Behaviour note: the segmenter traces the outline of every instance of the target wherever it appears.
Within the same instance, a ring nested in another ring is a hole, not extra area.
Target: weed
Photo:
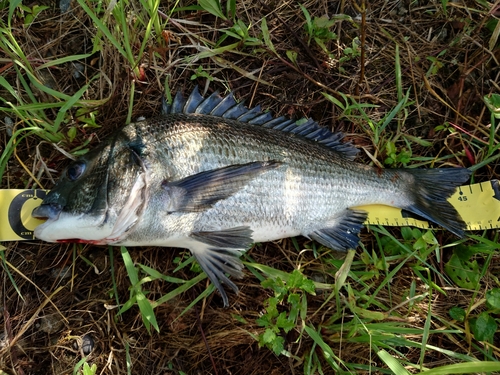
[[[156,307],[167,302],[186,291],[207,277],[198,264],[194,262],[194,257],[190,256],[186,261],[182,262],[178,259],[179,264],[174,273],[190,264],[192,270],[199,275],[189,280],[185,280],[161,274],[160,272],[152,268],[142,264],[135,265],[129,253],[125,247],[121,247],[121,253],[131,285],[129,298],[122,306],[118,313],[119,316],[137,304],[145,327],[151,334],[151,327],[160,332],[154,310]],[[162,280],[174,284],[181,284],[177,288],[154,301],[147,298],[148,291],[144,289],[144,285],[155,280]],[[184,309],[180,316],[191,309],[198,301],[208,296],[215,291],[215,287],[211,285]],[[116,285],[114,288],[116,296]]]
[[[373,141],[376,150],[384,152],[386,157],[383,163],[391,167],[403,165],[405,166],[413,160],[410,140],[423,145],[430,144],[421,139],[401,133],[401,121],[398,120],[398,130],[395,132],[387,132],[385,131],[389,124],[399,116],[406,117],[405,109],[415,104],[409,100],[409,89],[396,106],[378,121],[373,121],[370,116],[366,111],[368,109],[376,109],[376,105],[365,103],[359,103],[352,97],[341,94],[343,102],[329,94],[323,93],[326,98],[337,106],[343,111],[340,117],[361,125]],[[408,148],[398,148],[395,143],[402,138]]]
[[[13,86],[4,76],[0,77],[0,87],[9,93],[10,98],[0,98],[0,111],[15,119],[14,130],[0,157],[0,179],[3,174],[8,160],[13,153],[16,145],[28,136],[35,134],[39,137],[52,143],[57,143],[63,141],[70,143],[75,139],[77,131],[76,127],[72,130],[68,130],[67,136],[60,131],[61,127],[74,122],[73,111],[76,110],[81,121],[95,127],[95,121],[89,120],[87,116],[92,117],[87,108],[97,103],[88,101],[82,99],[89,86],[98,75],[91,79],[71,96],[53,89],[41,82],[38,73],[44,69],[70,63],[77,60],[87,58],[90,54],[70,56],[51,60],[35,67],[34,61],[27,57],[21,47],[17,43],[10,26],[11,17],[6,24],[0,21],[0,49],[9,57],[11,69],[15,71],[18,77],[22,90]],[[54,99],[54,103],[40,103],[34,93],[34,89]],[[16,2],[12,2],[9,12],[12,16],[16,11]],[[55,119],[48,116],[47,111],[58,110]],[[77,149],[73,150],[81,153],[85,146],[79,145]],[[37,8],[37,15],[44,10]]]
[[[95,375],[97,372],[97,366],[96,364],[92,364],[92,366],[88,366],[90,365],[86,362],[83,365],[83,367],[82,371],[83,375]]]
[[[263,287],[272,289],[274,292],[274,296],[267,299],[264,303],[265,313],[256,321],[258,325],[266,328],[264,333],[260,334],[258,338],[259,345],[269,347],[277,356],[283,352],[285,339],[281,333],[287,333],[296,327],[298,319],[305,319],[307,312],[307,293],[315,295],[315,287],[313,282],[303,276],[299,270],[294,270],[289,276],[285,282],[279,276],[276,279],[270,278],[261,283]],[[279,312],[279,305],[287,303],[286,311]]]
[[[125,247],[121,247],[121,254],[131,283],[129,300],[125,303],[119,311],[118,314],[122,314],[137,303],[140,310],[143,322],[147,330],[151,333],[151,326],[159,332],[159,328],[156,319],[151,302],[146,297],[148,292],[143,290],[142,285],[147,282],[155,279],[155,276],[150,275],[140,279],[139,271],[141,266],[135,267],[129,254]],[[157,271],[152,270],[155,275]]]
[[[225,34],[217,41],[217,46],[221,45],[226,39],[226,38],[231,37],[239,41],[239,44],[244,47],[262,46],[262,41],[258,38],[251,36],[249,32],[251,25],[247,26],[243,21],[238,19],[233,26],[226,30],[220,30]]]
[[[489,266],[493,256],[499,247],[496,241],[491,241],[484,239],[480,239],[481,244],[470,246],[460,245],[455,250],[449,261],[446,263],[444,268],[447,275],[452,279],[454,283],[460,287],[479,292],[481,285],[480,281],[488,271]],[[473,299],[467,309],[456,306],[451,308],[449,311],[450,316],[457,321],[469,325],[476,340],[488,342],[493,345],[493,339],[498,327],[498,322],[500,322],[496,316],[500,310],[500,289],[497,287],[492,287],[487,290],[485,294],[485,298],[478,303],[473,304]],[[488,255],[481,266],[474,257],[479,254],[485,254]],[[481,312],[475,313],[479,306],[483,306],[485,310]]]
[[[338,17],[330,19],[326,16],[316,17],[312,18],[308,10],[304,6],[300,4],[300,7],[305,17],[306,23],[304,27],[308,38],[308,45],[310,45],[312,40],[321,48],[325,54],[329,56],[331,55],[330,51],[325,44],[337,39],[337,35],[329,29],[340,19],[347,19],[344,17]]]
[[[384,164],[390,167],[401,165],[406,166],[411,160],[412,154],[411,149],[403,148],[397,148],[394,141],[388,140],[385,146],[385,152],[387,156],[385,160],[384,159]]]
[[[201,64],[191,76],[190,78],[191,80],[195,80],[199,78],[204,78],[212,82],[213,78],[208,72],[204,70]]]
[[[199,7],[215,16],[220,18],[224,20],[228,19],[224,13],[223,14],[220,2],[221,1],[215,0],[198,0]],[[234,0],[233,2],[228,2],[228,7],[230,6],[229,4],[232,3],[231,7],[234,15],[235,4]]]
[[[342,66],[343,63],[350,61],[357,58],[361,56],[361,51],[360,42],[359,38],[355,37],[352,41],[351,43],[351,47],[347,47],[343,49],[343,56],[339,59],[338,63],[339,65],[339,69],[341,72],[345,72],[345,70]]]
[[[49,9],[49,7],[48,6],[38,5],[34,5],[31,8],[27,6],[20,3],[18,7],[16,10],[17,16],[24,19],[24,22],[25,26],[29,26],[34,21],[38,14],[45,10]]]
[[[73,370],[73,375],[79,375],[77,374],[88,375],[95,375],[97,372],[97,366],[95,363],[90,366],[87,361],[87,357],[84,357],[76,364]]]

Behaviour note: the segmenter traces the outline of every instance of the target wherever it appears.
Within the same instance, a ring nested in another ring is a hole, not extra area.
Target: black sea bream
[[[344,250],[358,247],[358,234],[366,218],[366,213],[354,207],[363,205],[380,204],[399,207],[442,226],[458,236],[463,236],[464,223],[447,199],[469,178],[470,171],[463,168],[435,169],[380,169],[353,162],[357,150],[351,144],[341,143],[342,133],[332,133],[311,120],[299,122],[282,117],[275,118],[258,107],[250,110],[235,101],[232,95],[222,98],[217,92],[204,99],[196,88],[186,101],[178,92],[172,104],[165,106],[163,115],[124,126],[89,153],[70,164],[33,216],[49,219],[35,230],[36,238],[52,242],[78,242],[113,245],[181,247],[189,249],[220,292],[226,306],[228,301],[221,282],[236,290],[236,285],[225,275],[241,276],[242,264],[238,257],[254,243],[302,235],[333,249]]]

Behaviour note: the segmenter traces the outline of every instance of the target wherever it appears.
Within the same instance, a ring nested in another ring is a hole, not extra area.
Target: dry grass
[[[125,122],[133,82],[135,93],[132,119],[160,112],[164,81],[168,76],[170,88],[188,93],[196,83],[209,92],[231,90],[250,105],[260,104],[278,114],[313,117],[325,126],[346,132],[348,139],[363,149],[361,160],[371,162],[370,155],[382,162],[386,156],[383,142],[375,143],[366,122],[344,114],[321,94],[326,92],[340,99],[340,92],[360,102],[379,106],[365,111],[376,122],[399,103],[395,75],[396,43],[399,47],[403,96],[409,88],[412,103],[386,128],[386,140],[398,132],[430,141],[431,145],[411,144],[412,157],[434,156],[432,166],[451,165],[471,166],[483,160],[490,131],[490,117],[481,97],[498,91],[500,49],[497,42],[490,50],[487,25],[493,15],[500,16],[499,3],[489,9],[474,1],[449,2],[445,15],[440,2],[370,1],[363,21],[359,12],[365,2],[312,0],[302,3],[313,17],[344,13],[356,20],[338,22],[332,29],[339,38],[326,42],[330,57],[313,41],[308,47],[304,15],[295,2],[258,1],[237,3],[237,18],[249,26],[249,36],[260,37],[262,18],[266,18],[271,40],[280,57],[264,46],[257,48],[243,44],[233,51],[210,58],[193,59],[207,44],[218,40],[231,21],[222,21],[206,12],[187,10],[176,12],[166,26],[164,37],[151,38],[140,62],[140,75],[110,43],[101,42],[101,49],[80,62],[84,69],[80,78],[75,78],[72,63],[36,70],[36,77],[54,89],[71,96],[99,72],[84,95],[84,99],[99,101],[90,110],[97,110],[99,129],[85,128],[76,116],[61,128],[64,133],[75,124],[79,128],[74,140],[64,139],[58,146],[69,151],[91,138],[91,146]],[[180,316],[181,312],[207,287],[204,282],[155,310],[161,333],[148,334],[135,307],[117,318],[116,291],[122,304],[128,298],[130,281],[117,251],[112,264],[107,248],[22,242],[5,244],[7,264],[0,273],[0,368],[8,374],[69,374],[83,355],[73,344],[86,333],[92,336],[96,345],[87,362],[96,364],[99,374],[127,374],[127,355],[133,365],[132,374],[281,374],[302,374],[303,360],[313,347],[313,340],[293,329],[286,337],[285,348],[302,360],[277,357],[267,348],[259,348],[253,336],[264,331],[255,321],[263,312],[263,301],[271,295],[247,270],[245,279],[237,281],[241,293],[230,295],[231,306],[225,310],[217,293]],[[16,13],[11,31],[34,68],[53,58],[90,53],[96,30],[87,14],[74,1],[70,12],[61,15],[54,2],[45,2],[49,7],[29,26],[23,25],[23,16]],[[433,281],[447,290],[447,297],[435,292],[410,306],[405,302],[411,283],[424,295],[427,286],[413,273],[410,262],[395,274],[389,286],[381,289],[377,297],[380,303],[395,309],[386,322],[402,322],[409,327],[423,328],[432,298],[433,330],[446,327],[438,318],[449,321],[448,310],[456,305],[466,308],[474,298],[479,301],[485,293],[456,288],[435,274]],[[35,181],[28,176],[20,161],[36,176],[44,188],[50,188],[68,159],[47,142],[33,135],[17,143],[16,157],[11,157],[1,183],[2,188],[32,187]],[[341,320],[331,321],[331,307],[322,305],[329,293],[308,297],[307,323],[317,327],[324,325],[323,337],[343,361],[387,369],[368,344],[351,342],[327,327],[354,319],[347,307]],[[300,266],[309,277],[319,277],[322,282],[333,283],[336,269],[322,260],[332,255],[327,253],[316,259],[311,252],[297,253],[289,239],[278,242],[259,245],[250,252],[256,262],[289,272]],[[130,249],[134,261],[154,268],[167,275],[172,274],[179,250],[151,248]],[[452,335],[431,334],[428,344],[484,359],[476,347]],[[0,51],[0,72],[26,99],[27,95],[8,56]],[[157,280],[147,284],[148,298],[155,300],[175,287]],[[480,168],[475,174],[476,182],[499,177],[497,161]],[[484,286],[498,286],[499,255],[491,259],[491,272],[483,279]],[[428,368],[451,363],[450,358],[433,351],[424,362]],[[419,348],[399,348],[409,362],[419,363]],[[369,254],[378,248],[372,233],[363,232],[362,239]],[[359,55],[338,63],[355,39],[359,41]],[[8,143],[7,126],[0,122],[0,154]],[[210,82],[204,78],[190,79],[200,65],[214,80]],[[137,54],[143,35],[139,27],[130,45]],[[33,90],[39,102],[53,102],[51,95]],[[371,292],[383,281],[384,272],[370,280]],[[187,279],[195,275],[185,268],[174,276]],[[168,13],[174,2],[161,2],[160,11]],[[489,353],[498,360],[498,336]],[[320,351],[316,349],[325,373],[331,373]],[[428,261],[442,272],[442,264],[432,255]],[[297,52],[297,64],[286,57],[286,51]],[[46,110],[48,119],[56,119],[57,109]],[[445,124],[456,131],[436,130],[436,126]],[[408,147],[400,136],[396,143],[398,148]],[[0,91],[1,98],[12,100],[6,91]],[[241,316],[247,323],[239,323],[232,315]],[[50,168],[39,173],[42,161]],[[446,243],[450,237],[446,234],[439,238]],[[366,271],[374,271],[374,265],[367,265]],[[15,285],[5,270],[9,269]],[[176,7],[192,5],[183,2]]]

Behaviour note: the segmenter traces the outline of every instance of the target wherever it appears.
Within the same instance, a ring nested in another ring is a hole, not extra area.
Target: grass
[[[2,188],[51,187],[70,156],[82,155],[120,125],[160,111],[162,94],[168,98],[179,89],[188,92],[196,83],[206,92],[231,90],[250,105],[260,104],[280,115],[307,116],[347,134],[347,138],[362,150],[359,161],[383,167],[419,167],[466,166],[473,170],[475,183],[498,178],[499,139],[498,130],[499,88],[495,78],[498,73],[498,9],[486,2],[407,4],[380,2],[352,2],[328,3],[312,0],[300,4],[207,0],[185,3],[152,1],[107,3],[79,0],[63,15],[51,4],[29,5],[20,1],[0,2],[0,112],[0,172]],[[237,281],[241,293],[230,295],[231,307],[223,309],[220,297],[187,252],[177,249],[139,248],[121,249],[28,243],[6,243],[1,253],[0,321],[0,368],[7,373],[144,374],[158,373],[311,374],[420,374],[500,373],[499,325],[500,295],[498,233],[492,230],[472,233],[462,241],[443,231],[372,226],[362,233],[361,248],[342,255],[300,238],[256,245],[245,257],[246,278]],[[85,357],[72,343],[87,333],[97,342],[94,351]],[[55,316],[60,323],[52,330],[39,323],[47,316]]]

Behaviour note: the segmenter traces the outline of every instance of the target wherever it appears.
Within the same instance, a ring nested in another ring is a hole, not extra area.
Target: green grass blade
[[[47,62],[35,68],[35,71],[40,70],[47,68],[53,67],[59,65],[74,61],[79,61],[84,60],[93,55],[91,54],[81,54],[79,55],[73,55],[67,56],[53,60]]]
[[[8,28],[11,29],[11,20],[13,19],[13,15],[15,10],[22,2],[22,0],[10,0],[9,5],[8,19],[7,20],[8,24]]]
[[[211,283],[207,288],[192,301],[179,315],[176,319],[180,318],[202,299],[206,298],[212,294],[215,290],[215,286]]]
[[[387,126],[394,118],[399,112],[403,106],[407,103],[409,97],[410,91],[409,89],[406,94],[398,103],[387,116],[384,117],[384,121],[383,122],[377,129],[377,136],[378,136],[384,131]]]
[[[397,91],[397,97],[399,103],[403,100],[402,85],[401,67],[400,60],[399,46],[396,42],[395,49],[395,80]]]
[[[332,368],[337,371],[341,371],[341,369],[335,361],[339,360],[333,352],[333,351],[329,345],[325,343],[320,334],[313,328],[305,324],[304,329],[311,339],[323,350],[323,354],[325,358]]]
[[[378,351],[377,354],[382,361],[395,373],[393,374],[404,375],[410,375],[410,371],[409,373],[401,364],[397,359],[392,356],[386,351],[382,349],[382,350]]]
[[[120,250],[124,264],[126,268],[128,276],[133,286],[137,285],[139,281],[139,278],[137,270],[127,249],[123,245],[122,247],[121,245]]]
[[[137,303],[139,307],[141,315],[143,322],[147,329],[150,334],[150,326],[153,326],[158,333],[160,331],[153,308],[151,300],[150,302],[143,293],[137,293],[136,296]]]
[[[77,102],[79,101],[82,96],[88,89],[90,83],[85,85],[81,88],[73,95],[67,100],[58,112],[56,119],[54,122],[52,129],[53,132],[58,132],[61,124],[65,117],[68,110],[74,107]]]
[[[448,365],[443,366],[420,372],[419,374],[424,375],[444,375],[467,374],[485,373],[492,372],[496,372],[500,371],[500,362],[480,361],[476,361],[478,362],[463,363]]]
[[[112,246],[108,246],[108,251],[110,258],[110,269],[112,281],[113,288],[113,292],[117,306],[120,306],[120,303],[118,289],[116,281],[114,265],[114,253],[113,248]]]
[[[6,262],[5,249],[3,246],[0,246],[0,258],[2,262],[2,266],[4,270],[7,274],[9,278],[10,282],[11,282],[20,298],[24,301],[26,301],[25,300],[10,271]]]
[[[277,54],[277,52],[275,48],[273,43],[272,43],[269,31],[267,24],[266,18],[264,17],[261,24],[262,33],[265,45],[274,53]]]
[[[86,4],[85,0],[77,0],[79,5],[83,8],[85,12],[89,15],[96,26],[108,39],[118,51],[122,55],[127,58],[127,54],[117,39],[113,36],[108,28]]]
[[[222,13],[221,6],[219,0],[198,0],[198,2],[201,8],[217,17],[227,21],[227,17]]]
[[[153,279],[161,279],[170,283],[173,283],[182,284],[186,283],[186,280],[181,279],[168,276],[167,276],[152,268],[138,263],[138,267],[142,269],[145,273],[149,274]]]
[[[192,279],[187,281],[182,285],[170,292],[166,294],[157,300],[153,302],[152,303],[153,308],[155,308],[160,305],[168,301],[186,291],[199,282],[207,278],[207,275],[203,272],[198,275]]]

